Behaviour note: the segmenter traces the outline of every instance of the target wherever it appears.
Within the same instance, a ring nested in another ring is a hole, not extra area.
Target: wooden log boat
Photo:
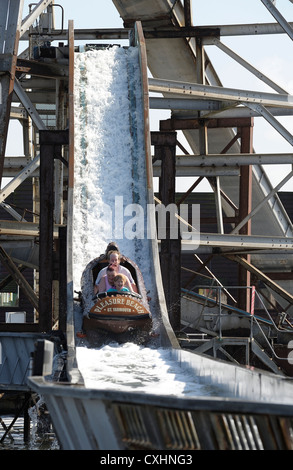
[[[81,295],[83,308],[84,312],[82,329],[90,343],[98,343],[113,340],[120,342],[132,341],[138,343],[143,343],[147,341],[152,328],[152,320],[149,308],[147,294],[142,275],[140,270],[136,264],[128,258],[123,255],[120,264],[129,269],[137,287],[139,293],[131,292],[109,292],[99,293],[95,298],[94,293],[94,283],[99,271],[108,264],[105,255],[101,256],[91,261],[84,270],[81,283]]]

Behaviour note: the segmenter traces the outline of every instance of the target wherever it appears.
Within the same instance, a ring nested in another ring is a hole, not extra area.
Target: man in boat
[[[115,287],[115,285],[114,280],[117,274],[114,268],[110,265],[106,268],[106,275],[102,277],[98,286],[94,286],[98,288],[98,292],[106,292]],[[125,287],[127,287],[129,291],[133,291],[132,290],[129,280],[125,275]]]
[[[109,267],[110,266],[114,269],[116,274],[124,274],[128,279],[131,287],[130,291],[131,290],[137,293],[138,292],[137,287],[133,278],[129,270],[125,267],[120,265],[121,258],[121,254],[117,251],[110,251],[108,254]],[[101,279],[106,275],[107,271],[107,267],[105,267],[99,272],[95,282],[94,291],[94,295],[98,292],[102,292],[101,288],[99,286]]]

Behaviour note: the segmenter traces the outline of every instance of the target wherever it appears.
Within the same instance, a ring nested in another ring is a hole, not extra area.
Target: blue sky
[[[222,42],[228,46],[290,93],[293,94],[293,70],[292,63],[293,41],[285,34],[280,35],[234,37],[222,38]],[[261,0],[193,0],[192,7],[193,25],[200,25],[237,24],[276,22]],[[69,18],[73,20],[75,28],[115,28],[123,26],[123,22],[111,0],[59,0],[57,3],[63,6],[65,15],[65,27],[67,27]],[[273,91],[214,46],[207,46],[206,50],[224,86],[234,88],[264,91]],[[256,152],[270,153],[277,152],[292,152],[292,146],[287,142],[262,118],[256,118],[255,122],[254,137],[254,147]],[[287,21],[293,21],[293,3],[289,0],[276,0],[276,6]],[[273,184],[277,184],[290,169],[290,165],[282,166],[276,171],[276,166],[266,167]],[[279,118],[280,122],[286,126],[287,130],[293,134],[293,117],[288,118]],[[7,149],[7,155],[15,155],[13,143],[9,141]],[[282,190],[293,190],[293,183],[291,179]],[[24,5],[24,17],[28,12],[28,5],[31,1],[25,0]],[[156,129],[157,124],[154,118],[152,122],[153,129]],[[169,116],[168,112],[162,114],[163,119]],[[57,18],[55,27],[59,27]]]

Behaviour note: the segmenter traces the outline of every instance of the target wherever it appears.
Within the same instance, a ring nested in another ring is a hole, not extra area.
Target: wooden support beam
[[[44,62],[28,60],[29,59],[17,58],[17,67],[20,72],[35,76],[54,78],[54,79],[61,78],[68,79],[68,64],[48,63],[44,63]]]
[[[181,301],[181,244],[178,219],[175,220],[178,225],[178,235],[177,239],[171,239],[171,235],[170,218],[166,217],[165,221],[166,225],[166,238],[161,240],[160,261],[163,284],[169,317],[171,325],[174,331],[180,331]],[[161,165],[162,169],[159,185],[159,190],[161,203],[166,207],[170,204],[175,204],[175,187],[176,165],[176,147],[177,141],[175,132],[151,132],[152,145],[155,145],[155,156],[162,161]]]
[[[198,129],[202,126],[202,122],[204,117],[199,118],[201,119],[196,119],[192,118],[182,119],[172,118],[160,121],[160,131],[182,130],[193,129]],[[231,128],[238,127],[236,128],[246,127],[251,125],[251,118],[207,118],[205,120],[207,128]]]
[[[52,328],[52,312],[53,274],[54,263],[53,252],[53,248],[54,236],[53,238],[54,216],[54,159],[60,157],[61,153],[61,146],[68,144],[68,131],[51,131],[41,130],[40,133],[40,239],[39,262],[39,322],[41,331],[50,331]]]
[[[20,238],[29,239],[33,237],[38,237],[40,233],[39,223],[31,222],[24,222],[13,220],[0,220],[0,235],[3,236],[7,235],[10,236],[17,236]],[[54,224],[53,232],[54,238],[58,238],[58,229],[60,226]]]

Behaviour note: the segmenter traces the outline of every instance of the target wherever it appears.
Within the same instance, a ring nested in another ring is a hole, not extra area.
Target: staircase
[[[179,341],[182,348],[191,350],[197,353],[211,355],[215,358],[224,359],[238,364],[253,365],[260,363],[267,369],[279,375],[293,376],[293,365],[289,364],[288,357],[289,352],[288,345],[293,338],[293,329],[282,323],[277,325],[268,312],[265,318],[248,313],[237,308],[222,304],[217,301],[195,293],[184,290],[181,315],[182,325],[182,330],[178,336]],[[239,354],[242,358],[239,363]]]
[[[229,360],[233,362],[238,363],[235,359],[224,347],[231,346],[245,347],[245,364],[250,366],[251,356],[251,352],[269,369],[275,373],[279,375],[284,375],[278,366],[259,344],[253,338],[247,337],[221,337],[217,336],[217,337],[212,338],[205,341],[200,345],[196,347],[195,352],[197,353],[206,354],[211,351],[212,351],[214,359],[218,357],[218,351]],[[197,342],[193,341],[193,345],[195,346]]]

